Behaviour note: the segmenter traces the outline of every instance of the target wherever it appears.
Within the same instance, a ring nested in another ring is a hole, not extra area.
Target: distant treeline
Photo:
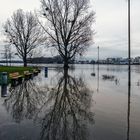
[[[55,56],[53,57],[38,57],[27,59],[28,64],[29,63],[38,64],[48,64],[52,63],[63,64],[63,59],[59,56]],[[73,63],[74,62],[72,59],[70,63]]]
[[[23,63],[23,61],[17,60],[5,61],[7,60],[0,60],[0,63]]]
[[[27,63],[28,61],[28,63],[39,64],[53,64],[51,63],[63,64],[64,63],[63,59],[59,56],[55,56],[53,57],[39,57],[28,59]],[[79,61],[72,59],[74,60],[69,60],[69,64],[95,64],[95,61],[94,60],[88,61],[90,60],[84,61]]]
[[[64,63],[62,58],[58,55],[59,56],[49,57],[41,57],[29,58],[27,59],[27,63],[38,64],[55,64],[53,63],[58,64],[63,64]],[[69,63],[72,64],[95,64],[96,62],[94,60],[90,61],[89,60],[85,61],[70,60]],[[23,63],[23,61],[19,60],[13,60],[9,61],[8,59],[8,61],[4,60],[1,60],[0,63]]]

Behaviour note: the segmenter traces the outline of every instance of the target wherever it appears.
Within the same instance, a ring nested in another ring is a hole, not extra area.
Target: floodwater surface
[[[48,73],[46,75],[44,69],[42,69],[41,73],[36,76],[32,79],[23,81],[22,84],[18,85],[15,87],[8,86],[6,97],[0,97],[0,140],[140,140],[140,91],[140,66],[131,66],[131,76],[128,70],[128,66],[102,65],[76,65],[76,66],[68,70],[53,67],[48,69]]]

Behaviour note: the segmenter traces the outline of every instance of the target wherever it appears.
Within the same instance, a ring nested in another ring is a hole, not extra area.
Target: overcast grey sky
[[[93,38],[95,43],[91,46],[86,54],[87,57],[93,58],[97,58],[97,46],[101,47],[100,48],[100,58],[113,57],[127,57],[127,0],[91,0],[91,4],[93,8],[93,9],[96,13],[96,22],[95,22],[93,27],[94,27],[96,33],[94,37]],[[14,11],[20,8],[26,11],[33,11],[40,8],[40,0],[0,0],[0,29],[2,25],[6,20],[7,18],[11,16]],[[131,21],[132,44],[132,57],[140,55],[140,46],[139,48],[140,40],[140,0],[131,0],[131,6],[132,8],[131,13],[132,13],[131,17],[132,17]],[[0,36],[0,44],[3,44],[2,30],[1,28],[0,30],[1,31]]]

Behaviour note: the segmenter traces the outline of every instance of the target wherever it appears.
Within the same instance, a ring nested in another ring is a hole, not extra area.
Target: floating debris
[[[95,73],[91,73],[91,76],[96,76],[96,74]]]
[[[138,80],[137,85],[138,86],[140,86],[140,80]]]
[[[114,80],[115,78],[115,76],[113,75],[102,75],[103,80]]]

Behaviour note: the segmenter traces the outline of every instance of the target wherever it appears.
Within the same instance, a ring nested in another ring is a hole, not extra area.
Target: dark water
[[[25,81],[16,87],[7,87],[8,95],[9,96],[0,98],[0,140],[139,140],[140,138],[140,89],[140,66],[132,66],[131,75],[131,79],[128,75],[128,66],[100,66],[98,72],[98,66],[86,65],[77,65],[75,69],[67,70],[52,68],[48,69],[48,77],[45,77],[44,70],[36,77],[32,80]],[[103,78],[103,75],[112,76],[112,78]],[[95,73],[95,76],[91,76],[91,73]],[[128,86],[130,82],[132,86]]]

